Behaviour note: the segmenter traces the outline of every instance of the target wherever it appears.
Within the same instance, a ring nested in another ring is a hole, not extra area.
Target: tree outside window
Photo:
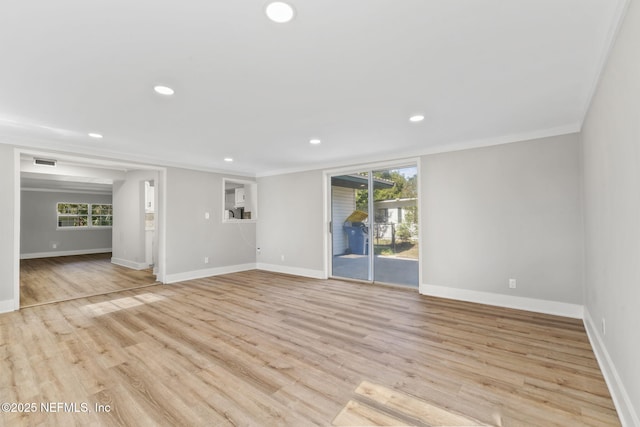
[[[104,227],[109,227],[113,225],[112,204],[67,203],[57,203],[57,224],[58,228],[81,228]]]

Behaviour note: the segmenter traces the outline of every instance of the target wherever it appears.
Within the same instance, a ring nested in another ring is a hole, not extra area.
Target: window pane
[[[95,204],[93,205],[92,206],[92,215],[110,215],[112,212],[112,205],[108,204]]]
[[[95,226],[111,226],[111,217],[109,216],[95,216],[93,217],[92,218],[92,225]]]
[[[108,215],[105,215],[101,216],[93,216],[92,219],[92,225],[95,226],[112,226],[112,216]]]
[[[78,212],[78,205],[76,204],[64,203],[59,203],[58,206],[58,212],[62,214],[77,214]]]
[[[76,217],[60,216],[58,218],[58,226],[61,227],[71,227],[75,226],[75,223]]]
[[[82,227],[87,226],[88,222],[88,216],[72,216],[60,215],[58,218],[58,227]]]

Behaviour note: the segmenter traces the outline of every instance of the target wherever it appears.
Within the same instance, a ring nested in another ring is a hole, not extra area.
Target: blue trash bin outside
[[[360,222],[354,222],[349,225],[347,223],[342,226],[347,234],[349,251],[353,254],[364,255],[368,253],[367,237],[367,233],[365,231],[365,225]]]

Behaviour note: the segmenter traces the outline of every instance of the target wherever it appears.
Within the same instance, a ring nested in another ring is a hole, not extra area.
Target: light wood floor
[[[98,254],[31,259],[20,260],[20,298],[21,308],[39,304],[59,301],[117,291],[157,283],[151,269],[141,270],[133,270],[110,263],[111,253]]]
[[[239,425],[271,426],[342,425],[456,425],[551,426],[619,425],[611,399],[580,320],[576,320],[421,296],[414,290],[329,280],[316,280],[256,271],[251,271],[169,285],[163,285],[30,308],[0,316],[0,402],[36,403],[53,402],[88,404],[89,413],[0,413],[0,425],[181,425],[190,426]],[[110,405],[110,412],[95,412],[95,404]]]

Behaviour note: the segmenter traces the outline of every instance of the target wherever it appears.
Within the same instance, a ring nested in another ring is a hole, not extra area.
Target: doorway
[[[330,176],[330,208],[331,276],[364,281],[402,285],[417,288],[419,283],[418,170],[417,165],[410,164],[396,167],[372,168]]]
[[[26,150],[16,150],[16,215],[17,244],[14,254],[18,269],[14,284],[16,308],[101,294],[161,283],[164,277],[165,238],[164,195],[165,169],[151,166]],[[47,166],[35,160],[42,158],[49,160]]]

